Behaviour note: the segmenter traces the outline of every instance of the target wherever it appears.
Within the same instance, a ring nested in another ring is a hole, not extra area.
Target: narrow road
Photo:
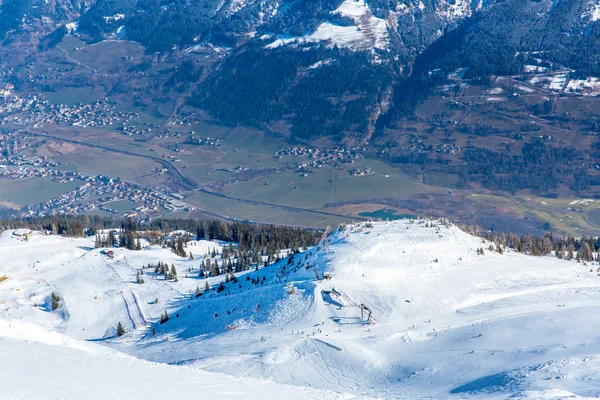
[[[47,138],[87,147],[95,148],[127,155],[149,159],[154,161],[160,163],[168,169],[170,174],[183,186],[189,190],[195,190],[204,194],[253,205],[259,205],[272,207],[288,211],[317,214],[318,215],[341,218],[349,220],[368,220],[365,218],[356,216],[352,216],[315,210],[277,204],[246,199],[233,197],[220,193],[212,192],[196,186],[199,186],[195,182],[188,178],[170,161],[159,157],[136,153],[126,150],[117,149],[99,144],[90,143],[77,140],[64,138],[48,134],[34,133],[30,131],[23,131],[22,134],[36,137]],[[231,220],[239,221],[239,219],[213,212],[205,209],[201,209],[202,211],[212,215]],[[191,204],[191,205],[198,208],[198,206]]]
[[[261,205],[273,207],[289,211],[311,213],[321,215],[341,218],[355,220],[361,220],[365,221],[369,219],[367,218],[326,212],[312,209],[308,209],[290,206],[286,206],[277,204],[253,200],[239,198],[226,195],[226,194],[214,192],[209,191],[199,187],[196,191],[209,195],[222,198],[253,205]]]
[[[197,186],[195,182],[183,175],[179,169],[170,161],[159,157],[137,153],[126,150],[117,149],[103,145],[90,143],[72,139],[68,139],[47,134],[34,133],[30,131],[23,131],[22,134],[38,137],[47,138],[87,147],[95,148],[127,155],[149,159],[154,161],[160,163],[169,170],[169,173],[181,183],[186,189],[191,190]]]

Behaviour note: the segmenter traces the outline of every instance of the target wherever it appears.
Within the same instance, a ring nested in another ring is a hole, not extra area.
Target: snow
[[[32,325],[8,324],[0,320],[0,375],[2,379],[2,398],[27,400],[50,399],[72,400],[87,399],[179,399],[195,397],[201,392],[201,398],[232,398],[257,399],[272,398],[289,400],[294,399],[349,399],[357,397],[337,395],[331,392],[288,386],[245,378],[234,378],[218,374],[205,372],[183,366],[173,366],[148,362],[116,352],[98,344],[76,341],[63,335],[44,332]]]
[[[9,277],[0,284],[0,373],[6,398],[163,398],[183,398],[195,393],[248,398],[347,398],[369,396],[387,399],[406,398],[557,399],[598,397],[600,389],[596,371],[600,368],[600,346],[597,335],[600,282],[597,266],[547,257],[531,257],[507,251],[502,254],[488,250],[492,244],[440,221],[401,221],[353,224],[334,232],[318,246],[268,267],[236,274],[239,282],[226,284],[224,292],[209,291],[196,300],[189,293],[206,282],[187,270],[196,267],[212,248],[220,249],[224,243],[199,241],[188,244],[196,260],[179,257],[168,250],[153,245],[138,252],[115,248],[112,260],[93,247],[93,239],[72,239],[34,233],[27,240],[8,231],[0,235],[0,275]],[[144,273],[145,284],[135,284],[135,274],[144,264],[159,261],[176,264],[180,279],[176,283]],[[64,306],[53,312],[47,299],[53,291],[64,299]],[[114,329],[119,320],[129,332],[115,339]],[[158,317],[167,309],[171,318],[165,324],[157,324]],[[207,279],[211,287],[222,280],[222,276]],[[155,326],[156,334],[152,335],[146,321]],[[43,385],[29,385],[32,377]]]
[[[345,47],[357,50],[364,50],[377,47],[377,32],[372,32],[366,33],[354,26],[339,26],[327,22],[320,25],[314,33],[310,36],[311,40],[318,41],[327,41],[332,45],[336,45],[339,47]]]
[[[66,29],[68,34],[72,34],[72,33],[77,31],[78,29],[79,22],[78,21],[76,22],[70,22],[65,24]]]
[[[471,15],[471,6],[472,0],[455,0],[457,1],[440,2],[440,7],[437,11],[440,16],[451,21],[462,19]],[[481,4],[477,7],[480,8]]]
[[[329,40],[333,43],[343,47],[348,47],[354,49],[366,49],[371,48],[386,49],[389,43],[389,38],[386,21],[380,18],[374,17],[364,0],[345,0],[334,13],[338,13],[344,16],[353,17],[356,27],[342,27],[327,23],[320,25],[312,36],[316,40]]]
[[[583,19],[587,19],[591,22],[594,22],[600,20],[600,2],[596,1],[594,1],[589,7],[587,11],[586,12],[582,14],[581,18]]]
[[[116,14],[112,16],[105,16],[103,17],[106,22],[117,21],[123,20],[125,19],[125,15],[123,14]]]
[[[231,15],[236,13],[248,5],[247,1],[245,0],[232,0],[230,4],[229,9],[227,13],[227,15]]]
[[[553,90],[557,90],[559,91],[563,89],[566,83],[567,79],[567,74],[557,74],[552,77],[552,79],[550,83],[550,89]]]
[[[525,65],[524,68],[524,72],[529,73],[542,73],[547,71],[547,68],[541,66],[533,65]]]
[[[588,77],[590,78],[578,80],[574,79],[569,81],[565,90],[565,92],[572,93],[579,93],[585,96],[596,96],[600,95],[600,79],[595,77]]]
[[[600,20],[600,4],[597,4],[595,5],[590,17],[591,21],[594,22]]]
[[[284,45],[298,43],[308,43],[324,41],[329,42],[330,46],[334,46],[343,47],[355,50],[382,49],[387,49],[389,42],[389,36],[386,20],[379,18],[373,16],[368,6],[364,0],[346,0],[332,13],[336,13],[353,18],[355,22],[355,26],[341,26],[326,22],[321,23],[312,34],[300,37],[295,36],[283,35],[278,36],[276,40],[268,44],[266,48],[274,48]]]

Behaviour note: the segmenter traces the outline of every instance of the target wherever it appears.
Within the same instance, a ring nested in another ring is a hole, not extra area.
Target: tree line
[[[123,247],[135,250],[141,247],[139,241],[140,237],[152,243],[171,248],[179,256],[187,256],[184,246],[195,235],[198,240],[221,241],[237,243],[237,250],[242,253],[256,251],[274,256],[279,249],[299,249],[315,245],[321,237],[321,232],[317,230],[275,225],[265,225],[217,220],[200,220],[160,219],[144,222],[128,219],[118,219],[100,216],[74,215],[37,217],[0,220],[0,231],[23,228],[41,231],[46,233],[71,237],[85,237],[96,236],[96,242],[99,247]],[[170,234],[175,231],[183,231],[189,234]],[[117,228],[122,234],[114,235]]]

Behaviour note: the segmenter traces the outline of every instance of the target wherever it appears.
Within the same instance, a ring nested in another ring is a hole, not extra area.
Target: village
[[[118,179],[100,175],[92,175],[79,172],[74,172],[61,169],[59,164],[46,156],[25,156],[19,152],[28,148],[29,144],[26,136],[0,130],[0,179],[6,179],[20,181],[35,178],[47,178],[56,183],[64,183],[76,181],[80,181],[81,185],[59,196],[20,210],[20,216],[44,216],[48,215],[84,213],[97,210],[113,215],[126,217],[147,218],[162,215],[169,212],[181,210],[190,210],[194,208],[171,194],[162,192]],[[125,207],[114,207],[113,203],[128,201]]]
[[[363,158],[362,154],[359,152],[360,148],[347,149],[343,147],[337,146],[331,149],[324,150],[316,148],[301,146],[294,146],[292,147],[282,149],[274,154],[274,158],[279,159],[286,157],[298,157],[308,159],[307,161],[302,161],[297,163],[296,166],[298,169],[317,168],[321,168],[326,165],[353,164],[355,160]]]
[[[120,124],[124,126],[139,118],[139,114],[134,112],[126,112],[118,111],[113,103],[106,99],[87,104],[78,103],[74,105],[58,104],[53,104],[37,95],[28,95],[20,97],[10,92],[14,86],[7,84],[0,92],[0,115],[2,124],[10,123],[20,125],[31,124],[35,127],[39,127],[45,124],[60,124],[79,127],[100,127]]]

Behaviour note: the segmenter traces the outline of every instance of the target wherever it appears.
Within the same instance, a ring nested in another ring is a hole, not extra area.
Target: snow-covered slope
[[[276,384],[271,382],[240,378],[235,378],[181,366],[172,366],[148,362],[110,350],[97,344],[78,341],[57,333],[49,333],[34,325],[0,321],[0,375],[2,379],[0,398],[29,400],[52,399],[70,400],[93,399],[173,399],[196,398],[204,399],[217,398],[232,399],[236,398],[253,399],[273,398],[278,399],[339,399],[351,397],[324,391]]]
[[[117,248],[112,260],[91,247],[92,239],[75,240],[35,234],[26,242],[7,231],[0,239],[0,274],[9,278],[0,284],[0,318],[10,324],[35,323],[44,331],[57,330],[77,338],[98,339],[107,347],[151,361],[178,365],[166,367],[126,358],[133,368],[181,368],[183,376],[196,369],[247,378],[267,379],[286,384],[382,398],[567,398],[574,395],[592,397],[600,395],[600,386],[595,372],[600,365],[597,307],[600,303],[600,278],[594,265],[559,260],[553,257],[529,257],[509,251],[498,253],[494,245],[443,222],[419,220],[352,225],[335,231],[316,247],[271,266],[238,274],[236,282],[227,283],[221,293],[211,290],[197,299],[189,293],[205,283],[192,272],[185,278],[185,271],[196,268],[202,255],[216,243],[197,242],[196,260],[181,259],[166,249],[152,247],[136,252]],[[177,265],[180,282],[165,281],[147,274],[144,285],[135,283],[135,273],[142,265],[159,260]],[[51,311],[46,303],[52,290],[64,297],[64,310]],[[127,326],[128,333],[119,339],[111,336],[118,320]],[[92,357],[110,365],[114,353]],[[166,308],[171,318],[162,325],[156,320]],[[44,347],[41,353],[55,354],[64,351]],[[12,346],[14,339],[1,339],[0,346]],[[142,315],[154,325],[155,335],[144,323]],[[222,276],[208,279],[211,286],[222,280]],[[67,348],[65,354],[81,351]]]

